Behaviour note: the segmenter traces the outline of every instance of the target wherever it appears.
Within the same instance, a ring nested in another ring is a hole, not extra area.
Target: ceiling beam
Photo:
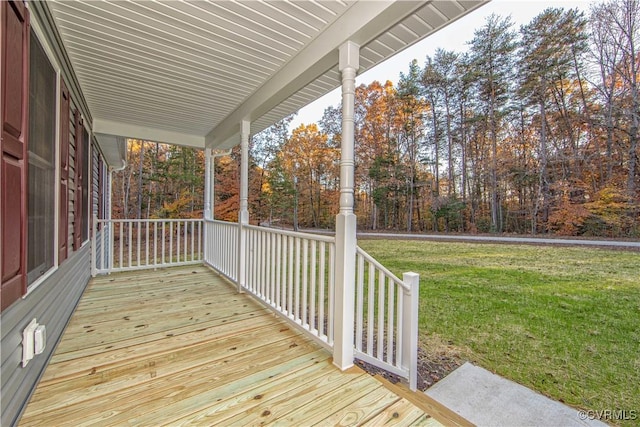
[[[205,140],[204,136],[183,133],[141,126],[95,118],[93,122],[93,132],[101,134],[122,136],[128,138],[157,142],[203,149]]]

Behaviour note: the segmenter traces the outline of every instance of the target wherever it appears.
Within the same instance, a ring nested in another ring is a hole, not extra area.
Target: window
[[[55,157],[56,105],[56,73],[40,43],[32,31],[30,39],[29,132],[28,157],[28,237],[27,250],[28,284],[32,283],[54,266],[55,206]]]

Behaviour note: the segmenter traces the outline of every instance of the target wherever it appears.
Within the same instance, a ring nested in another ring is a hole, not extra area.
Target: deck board
[[[238,294],[234,286],[202,265],[152,271],[120,273],[92,279],[47,368],[20,421],[23,426],[52,425],[60,426],[123,425],[361,425],[439,425],[433,418],[358,368],[342,372],[332,365],[331,354],[306,337],[247,295]]]

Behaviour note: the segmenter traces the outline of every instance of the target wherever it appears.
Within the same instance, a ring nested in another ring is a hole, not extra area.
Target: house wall
[[[10,426],[17,424],[18,420],[46,367],[90,278],[91,268],[91,249],[90,238],[79,245],[74,245],[74,238],[78,233],[75,224],[85,218],[86,227],[90,226],[90,218],[94,212],[98,213],[99,206],[106,206],[107,191],[100,191],[100,186],[106,186],[107,173],[103,157],[87,126],[91,123],[91,116],[56,30],[46,2],[28,2],[32,28],[37,29],[36,34],[39,41],[46,49],[59,78],[64,80],[70,92],[69,137],[69,172],[67,202],[68,207],[66,218],[58,212],[57,221],[65,221],[69,224],[65,237],[58,235],[58,239],[66,238],[68,251],[66,259],[58,261],[42,280],[34,282],[23,296],[12,303],[0,313],[0,346],[2,350],[0,354],[1,409],[0,426]],[[80,113],[89,134],[89,142],[84,143],[85,150],[90,150],[88,158],[91,163],[85,179],[89,180],[88,211],[82,212],[82,216],[77,215],[77,198],[81,196],[76,181],[81,160],[77,155],[76,120],[75,111]],[[22,331],[34,318],[41,324],[46,326],[46,347],[43,354],[36,356],[22,368]],[[61,138],[57,138],[56,149],[59,157]],[[59,177],[60,166],[59,160],[55,166]],[[56,186],[56,192],[60,193],[60,182]],[[59,98],[55,109],[60,110]],[[104,178],[100,180],[100,169]],[[57,195],[58,204],[62,197]]]
[[[2,313],[1,343],[2,347],[1,358],[1,384],[2,390],[1,409],[1,425],[10,426],[16,423],[37,383],[45,369],[76,305],[90,277],[90,245],[85,245],[78,251],[72,252],[67,260],[42,285],[37,287],[28,297],[14,304]],[[22,355],[22,330],[35,317],[39,323],[47,326],[47,344],[44,353],[30,361],[24,369],[21,365]]]

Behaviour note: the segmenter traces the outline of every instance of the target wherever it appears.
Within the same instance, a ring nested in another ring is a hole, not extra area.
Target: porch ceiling
[[[251,1],[78,1],[56,0],[48,4],[93,117],[93,131],[100,134],[123,136],[197,147],[228,148],[238,143],[239,121],[248,118],[252,123],[251,132],[256,133],[339,86],[338,47],[349,39],[361,45],[361,72],[381,62],[483,4],[483,0],[413,1]]]

